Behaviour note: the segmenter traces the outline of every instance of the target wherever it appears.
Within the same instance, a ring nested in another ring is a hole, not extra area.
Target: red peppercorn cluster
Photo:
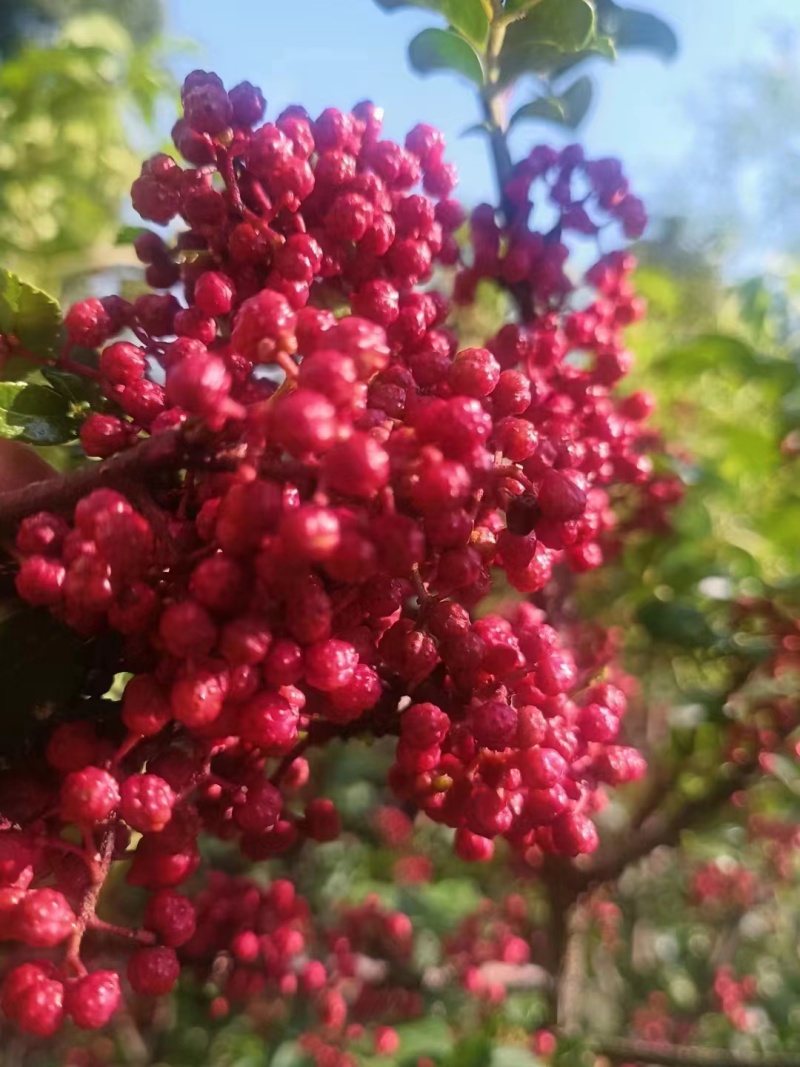
[[[755,873],[733,861],[726,862],[708,861],[700,866],[693,872],[690,889],[690,900],[702,907],[707,907],[711,911],[743,911],[752,906],[758,894],[758,881]]]
[[[717,969],[714,979],[713,988],[721,1010],[735,1028],[745,1032],[753,1030],[757,1024],[758,1010],[747,1006],[747,1002],[757,994],[757,978],[750,974],[737,979],[731,966],[723,965]]]
[[[651,473],[648,396],[615,394],[630,361],[620,333],[642,310],[630,287],[631,257],[618,250],[604,255],[578,280],[568,279],[563,233],[593,234],[601,219],[638,235],[644,217],[615,162],[587,163],[577,149],[538,149],[514,171],[505,190],[507,222],[485,204],[471,214],[469,241],[455,237],[466,216],[451,194],[456,181],[438,131],[420,124],[401,146],[381,138],[381,112],[369,103],[311,118],[297,106],[264,123],[265,100],[248,82],[226,92],[217,76],[197,70],[187,78],[173,140],[187,167],[162,154],[147,161],[132,188],[134,207],[161,227],[180,217],[187,226],[173,240],[148,230],[135,243],[152,291],[130,303],[117,297],[80,301],[66,315],[68,346],[94,347],[105,404],[82,424],[85,455],[102,459],[140,447],[147,436],[177,442],[160,468],[129,489],[94,488],[67,513],[37,512],[19,524],[17,592],[86,635],[115,633],[128,680],[116,719],[97,727],[85,717],[57,726],[46,749],[54,788],[0,836],[3,934],[33,948],[64,946],[62,967],[25,963],[6,978],[3,1007],[25,1030],[52,1034],[68,1014],[81,1026],[102,1026],[120,1002],[120,985],[102,972],[87,973],[80,953],[84,936],[106,928],[95,912],[100,887],[114,863],[130,860],[127,881],[151,893],[125,977],[134,993],[158,996],[173,988],[182,957],[196,963],[224,950],[233,962],[222,1000],[268,983],[281,995],[317,989],[323,1027],[343,1026],[342,994],[318,960],[303,964],[308,908],[285,882],[267,888],[214,882],[193,901],[176,890],[198,870],[200,831],[238,842],[244,856],[257,861],[339,835],[340,817],[329,799],[314,795],[304,748],[358,735],[399,738],[389,782],[397,797],[454,830],[455,850],[463,860],[489,860],[499,837],[524,857],[591,852],[598,838],[591,817],[607,788],[640,777],[645,765],[637,751],[617,742],[627,703],[602,657],[585,655],[586,634],[559,629],[547,611],[524,601],[507,614],[476,610],[488,595],[508,588],[533,597],[566,574],[596,568],[631,524],[653,522],[678,495],[677,483]],[[522,313],[479,347],[459,348],[451,313],[488,277],[513,293]],[[382,952],[406,950],[406,918],[372,909],[356,915],[337,943],[335,975],[347,975],[354,947],[374,936]],[[534,230],[529,200],[535,187],[557,207],[560,221],[547,235]],[[595,296],[581,306],[578,284]]]
[[[510,894],[500,901],[483,900],[475,911],[464,919],[455,932],[446,939],[445,950],[456,969],[461,986],[471,996],[495,1006],[506,998],[507,984],[520,974],[531,961],[531,941],[535,927],[525,899],[517,894]]]
[[[316,1026],[301,1038],[317,1063],[345,1063],[347,1055],[341,1046],[365,1038],[365,1025],[377,1018],[395,1022],[422,1014],[421,996],[391,984],[391,966],[411,958],[412,928],[406,915],[383,908],[375,898],[368,898],[360,905],[341,908],[329,924],[313,914],[307,901],[297,893],[291,881],[275,880],[264,890],[245,878],[236,879],[213,871],[207,887],[196,898],[196,931],[183,941],[178,955],[207,982],[209,974],[216,990],[210,1009],[216,1019],[228,1013],[232,1006],[261,998],[280,1003],[283,1014],[290,1012],[293,998],[302,998],[311,1006]],[[370,1036],[375,1048],[388,1048],[392,1041],[384,1025],[372,1029]]]

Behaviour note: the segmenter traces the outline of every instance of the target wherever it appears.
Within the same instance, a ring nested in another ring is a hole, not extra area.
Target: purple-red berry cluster
[[[46,749],[50,778],[0,834],[2,935],[33,948],[61,949],[59,963],[24,963],[7,975],[4,1010],[30,1032],[50,1035],[67,1015],[85,1027],[104,1025],[119,1003],[121,983],[113,972],[85,970],[84,937],[115,933],[95,912],[100,889],[114,863],[128,862],[127,880],[150,894],[124,980],[136,994],[163,994],[174,986],[182,958],[204,967],[221,951],[231,959],[226,998],[267,982],[279,994],[314,993],[323,1027],[342,1026],[348,1009],[334,978],[352,969],[351,946],[371,933],[398,952],[408,941],[403,915],[361,914],[334,948],[336,968],[304,958],[309,914],[289,883],[217,885],[193,899],[177,891],[199,868],[198,833],[237,841],[245,857],[259,861],[340,834],[340,815],[309,779],[305,748],[357,735],[398,738],[390,785],[397,797],[454,830],[455,851],[465,860],[488,860],[499,837],[533,866],[545,852],[576,857],[597,845],[593,821],[607,787],[641,777],[643,757],[618,741],[627,701],[617,672],[532,600],[486,613],[488,595],[558,593],[561,576],[598,567],[632,526],[656,524],[679,495],[678,482],[652,473],[649,396],[614,391],[630,364],[621,333],[643,310],[630,287],[633,259],[619,250],[601,256],[581,278],[569,279],[565,236],[614,223],[635,237],[645,218],[615,162],[588,163],[577,149],[538,149],[515,169],[505,192],[506,218],[484,204],[465,222],[439,131],[418,125],[401,146],[381,137],[381,112],[369,103],[312,118],[295,106],[265,124],[263,96],[246,82],[227,93],[216,75],[198,71],[187,77],[174,140],[188,167],[163,154],[148,160],[131,193],[141,216],[163,227],[180,217],[187,226],[173,239],[148,230],[135,241],[152,291],[129,302],[117,297],[80,301],[65,316],[69,344],[99,349],[96,371],[105,399],[80,430],[85,455],[105,460],[161,435],[179,442],[162,467],[131,487],[93,489],[67,513],[37,512],[17,529],[18,593],[86,635],[114,632],[121,641],[120,670],[130,674],[116,722],[99,726],[84,717],[57,726]],[[487,277],[513,294],[522,313],[478,346],[459,346],[455,312]],[[530,199],[538,188],[559,211],[558,225],[545,235],[533,229]],[[390,1030],[376,1037],[379,1052],[394,1046]]]

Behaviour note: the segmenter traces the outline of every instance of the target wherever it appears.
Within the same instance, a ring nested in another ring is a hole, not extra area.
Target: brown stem
[[[224,181],[230,197],[233,208],[240,214],[244,213],[244,207],[234,168],[233,157],[226,147],[220,146],[217,150],[217,167]]]
[[[567,1034],[575,1033],[581,1021],[582,998],[584,993],[586,974],[586,965],[588,917],[585,908],[578,902],[573,905],[566,918],[566,934],[560,966],[556,981],[557,1000],[556,1005],[556,1017],[558,1027]]]
[[[146,439],[129,449],[101,462],[89,464],[59,478],[33,482],[22,488],[0,493],[0,533],[10,532],[25,517],[41,510],[59,511],[71,508],[82,497],[95,488],[123,483],[141,475],[144,471],[179,465],[187,460],[190,449],[190,438],[185,426]]]
[[[654,1064],[663,1067],[800,1067],[800,1053],[793,1053],[759,1056],[741,1056],[724,1049],[654,1043],[616,1038],[591,1038],[586,1041],[592,1051],[607,1058],[613,1064]]]
[[[82,900],[75,927],[67,943],[65,961],[69,965],[79,974],[85,974],[85,968],[80,959],[80,950],[83,937],[95,918],[96,905],[110,868],[114,849],[114,828],[110,827],[104,831],[97,860],[91,864],[92,875],[90,885]]]
[[[498,190],[499,203],[508,228],[514,226],[516,211],[504,191],[511,176],[513,165],[507,141],[508,124],[506,114],[503,87],[500,82],[500,57],[507,27],[511,20],[504,12],[499,0],[493,0],[493,14],[484,59],[485,83],[479,97],[488,134]],[[518,307],[521,320],[527,323],[534,318],[535,311],[530,286],[521,282],[507,287]]]
[[[86,929],[115,935],[128,940],[133,940],[140,944],[151,945],[155,943],[156,939],[155,934],[146,930],[139,930],[121,926],[104,921],[93,915],[87,923]]]
[[[758,759],[754,757],[746,763],[735,767],[719,777],[712,787],[703,797],[683,804],[670,816],[656,815],[643,824],[639,832],[620,842],[617,847],[597,854],[595,860],[575,874],[576,882],[579,887],[586,888],[597,884],[616,880],[630,864],[642,859],[660,846],[673,846],[677,844],[683,831],[715,814],[735,793],[745,788],[751,775],[758,768]]]

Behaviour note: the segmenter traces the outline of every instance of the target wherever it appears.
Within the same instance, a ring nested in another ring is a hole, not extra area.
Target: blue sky
[[[431,121],[447,135],[450,157],[458,164],[461,176],[460,194],[468,203],[491,196],[491,177],[483,138],[458,136],[460,131],[478,119],[477,108],[468,85],[441,75],[422,80],[406,66],[405,45],[418,30],[436,22],[429,12],[406,9],[387,16],[370,0],[168,0],[172,34],[193,39],[201,45],[199,53],[175,63],[179,76],[196,65],[217,71],[229,85],[246,78],[263,87],[273,117],[287,102],[303,103],[314,115],[328,105],[347,108],[366,96],[386,108],[386,134],[400,140],[416,121]],[[680,56],[668,65],[646,54],[628,54],[615,64],[598,63],[594,70],[599,88],[592,112],[580,136],[592,155],[621,155],[638,192],[663,188],[664,176],[676,168],[691,141],[691,113],[703,93],[712,92],[714,72],[746,60],[763,38],[763,29],[780,21],[800,25],[800,0],[636,0],[636,4],[668,18],[681,38]],[[558,140],[549,127],[529,125],[520,131],[520,148],[544,140]]]

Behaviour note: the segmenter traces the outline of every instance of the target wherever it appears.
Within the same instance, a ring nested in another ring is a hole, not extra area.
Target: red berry
[[[194,904],[186,897],[170,889],[160,889],[149,898],[145,909],[144,926],[157,934],[162,943],[171,948],[176,948],[184,944],[194,935],[196,927],[196,910]]]
[[[72,931],[76,918],[64,895],[57,890],[46,888],[29,890],[18,907],[15,918],[15,935],[26,944],[38,948],[50,948],[64,941]]]
[[[131,954],[128,962],[127,973],[131,986],[135,992],[141,995],[162,996],[170,992],[176,983],[180,973],[180,967],[174,949],[169,947],[149,947],[138,949]]]
[[[534,789],[546,789],[562,781],[566,775],[568,766],[563,757],[555,749],[538,747],[521,752],[519,756],[519,767],[525,784]]]
[[[64,1005],[67,1014],[71,1016],[76,1025],[83,1029],[98,1029],[106,1025],[119,1007],[121,1002],[121,992],[119,976],[114,970],[100,970],[86,975],[67,987]]]
[[[65,821],[81,824],[91,824],[104,822],[112,813],[121,799],[117,782],[109,772],[97,767],[87,766],[68,775],[62,784],[60,797],[61,815]]]
[[[62,600],[66,573],[64,565],[58,560],[35,554],[23,560],[15,582],[17,591],[20,597],[32,604],[53,607]]]
[[[99,368],[101,375],[114,385],[125,385],[138,380],[143,376],[147,365],[144,350],[139,346],[125,342],[117,342],[103,349],[100,355]]]
[[[161,731],[172,717],[171,708],[159,683],[150,675],[141,674],[130,679],[124,691],[122,702],[122,719],[128,729],[133,733],[148,736],[153,736]]]
[[[552,833],[553,843],[557,850],[567,855],[573,856],[594,851],[598,843],[597,831],[591,820],[582,814],[567,812],[559,817],[552,825]]]
[[[15,1009],[15,1018],[21,1030],[36,1036],[45,1038],[53,1036],[61,1027],[64,1017],[64,986],[60,980],[48,978],[43,978],[27,987],[19,996]]]
[[[298,724],[298,714],[284,698],[274,693],[264,692],[241,706],[239,713],[239,731],[243,740],[273,753],[287,752],[297,740]]]
[[[121,786],[120,815],[132,829],[145,833],[161,831],[171,819],[174,806],[177,798],[170,786],[164,779],[156,775],[147,773],[132,775],[124,780]]]
[[[107,458],[125,448],[130,442],[130,434],[127,424],[116,416],[97,413],[92,413],[83,422],[80,429],[80,439],[86,455],[93,458]]]
[[[570,475],[563,471],[549,470],[542,479],[537,500],[538,506],[545,517],[554,521],[563,522],[579,518],[585,511],[587,498],[585,492]]]
[[[69,526],[62,517],[45,511],[41,511],[23,519],[18,528],[15,539],[16,547],[22,555],[59,555],[65,537],[69,531]]]

